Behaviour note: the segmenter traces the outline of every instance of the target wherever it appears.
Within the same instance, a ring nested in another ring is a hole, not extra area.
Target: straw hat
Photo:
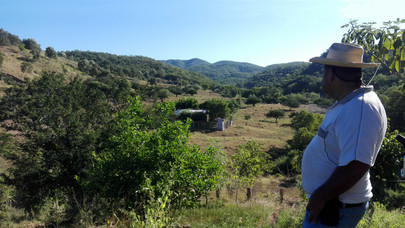
[[[363,54],[364,52],[363,47],[357,44],[341,43],[333,43],[329,49],[326,57],[315,57],[308,60],[311,62],[318,63],[322,64],[342,67],[359,68],[372,68],[376,67],[380,65],[379,63],[363,63]]]

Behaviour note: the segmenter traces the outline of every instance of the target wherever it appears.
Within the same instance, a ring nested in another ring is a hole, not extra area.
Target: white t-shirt
[[[306,149],[303,156],[302,165],[302,183],[305,191],[310,195],[330,177],[336,167],[348,165],[352,161],[356,160],[369,165],[373,166],[385,135],[387,124],[386,114],[383,106],[372,86],[367,86],[356,90],[339,102],[337,102],[328,109],[325,115],[324,120],[318,132]],[[372,188],[368,171],[353,187],[339,196],[340,200],[345,203],[360,203],[369,200],[372,196]]]

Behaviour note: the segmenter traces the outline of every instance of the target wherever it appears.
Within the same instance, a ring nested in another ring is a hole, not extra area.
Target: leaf
[[[398,40],[397,38],[393,45],[394,49],[399,49],[400,48],[402,44],[402,40],[398,38]]]
[[[400,61],[396,60],[395,60],[395,70],[398,72],[400,72],[400,64],[401,66]]]

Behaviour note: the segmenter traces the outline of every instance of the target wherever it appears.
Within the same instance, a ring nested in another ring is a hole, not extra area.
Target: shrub
[[[174,193],[170,196],[171,204],[178,207],[197,206],[200,198],[216,187],[220,179],[218,174],[222,172],[222,163],[215,158],[218,151],[214,148],[209,148],[202,152],[197,146],[188,144],[190,122],[184,123],[180,121],[169,121],[174,109],[174,103],[157,104],[155,108],[162,115],[154,117],[150,115],[146,115],[139,98],[131,99],[129,109],[120,113],[112,135],[102,151],[96,155],[96,164],[89,177],[80,180],[82,184],[92,191],[101,193],[102,197],[112,202],[122,202],[123,209],[137,209],[135,213],[142,214],[142,205],[146,205],[150,199],[147,193],[142,190],[149,182],[156,197],[162,197],[162,193],[157,186],[170,186],[169,190]],[[158,126],[154,125],[156,119],[160,119]]]
[[[27,62],[23,62],[21,65],[21,71],[25,73],[31,73],[33,70],[33,66],[32,64]]]

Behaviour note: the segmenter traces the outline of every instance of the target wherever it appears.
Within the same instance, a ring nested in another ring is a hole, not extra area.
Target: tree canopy
[[[363,46],[367,54],[371,56],[371,61],[380,63],[389,70],[391,74],[395,74],[403,82],[403,74],[405,70],[405,57],[404,53],[405,49],[405,34],[404,29],[405,19],[396,19],[398,20],[385,22],[381,28],[374,28],[375,23],[366,23],[360,24],[355,20],[341,27],[348,27],[348,32],[342,37],[342,42],[353,43],[357,43]]]

